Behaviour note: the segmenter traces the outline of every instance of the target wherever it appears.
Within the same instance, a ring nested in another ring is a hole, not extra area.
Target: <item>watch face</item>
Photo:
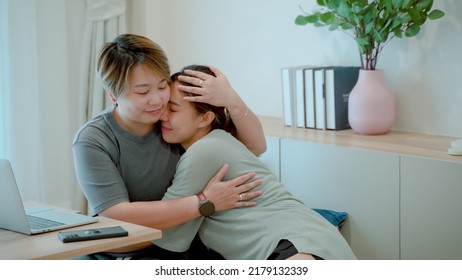
[[[203,216],[208,217],[212,215],[215,211],[215,207],[213,203],[211,201],[207,200],[201,202],[199,207],[199,211]]]

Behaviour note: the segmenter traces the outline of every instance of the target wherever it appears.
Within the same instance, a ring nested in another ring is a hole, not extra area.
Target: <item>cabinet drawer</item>
[[[462,259],[462,223],[460,219],[462,212],[462,164],[451,162],[431,159],[402,156],[401,162],[401,259]]]

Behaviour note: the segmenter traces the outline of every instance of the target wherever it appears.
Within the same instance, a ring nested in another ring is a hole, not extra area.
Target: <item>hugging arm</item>
[[[102,215],[110,218],[122,220],[155,228],[165,230],[185,223],[200,217],[198,209],[199,200],[196,195],[198,193],[207,186],[204,192],[207,198],[214,202],[216,206],[216,211],[221,211],[233,208],[247,206],[252,206],[256,204],[251,201],[239,201],[239,196],[240,192],[246,192],[261,184],[261,180],[247,181],[252,179],[255,174],[248,173],[231,180],[222,181],[229,167],[225,166],[217,172],[210,181],[196,180],[187,181],[182,183],[185,188],[192,185],[197,187],[188,189],[188,192],[172,193],[172,190],[178,189],[173,187],[177,182],[168,189],[162,201],[149,201],[123,202],[110,207],[100,213]],[[261,191],[246,193],[245,198],[250,200],[257,196],[261,195]],[[196,188],[200,190],[195,192]]]
[[[244,183],[244,179],[253,177],[256,174],[250,173],[222,183],[221,181],[228,170],[228,166],[220,167],[223,163],[223,159],[212,145],[204,144],[197,149],[190,148],[186,154],[181,158],[173,181],[163,198],[163,201],[181,199],[182,197],[193,196],[203,191],[206,197],[215,204],[215,211],[221,211],[233,208],[245,206],[252,206],[256,203],[249,201],[240,201],[239,194],[243,193],[244,200],[250,200],[261,194],[261,191],[251,192],[246,192],[250,189],[261,184],[261,180],[255,180],[251,182]],[[168,250],[182,252],[188,249],[193,239],[203,223],[210,219],[200,216],[198,218],[177,226],[167,229],[164,233],[162,239],[154,242],[155,244]],[[199,200],[196,196],[196,209],[199,204]],[[216,173],[217,168],[221,169]],[[198,166],[198,162],[203,163]]]
[[[192,220],[200,216],[198,209],[198,199],[193,192],[188,196],[182,196],[175,199],[160,201],[130,201],[124,181],[121,177],[117,168],[110,156],[110,152],[104,151],[96,141],[86,141],[73,144],[73,150],[77,177],[84,193],[94,213],[106,217],[155,228],[163,230]],[[251,202],[238,202],[239,192],[244,192],[258,185],[259,181],[244,183],[254,176],[250,173],[228,181],[222,181],[228,169],[225,167],[208,177],[213,177],[209,182],[208,178],[202,183],[201,190],[207,185],[206,195],[211,199],[216,200],[218,211],[243,206],[252,206]]]

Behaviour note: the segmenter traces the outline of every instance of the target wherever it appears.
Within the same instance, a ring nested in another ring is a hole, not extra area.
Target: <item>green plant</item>
[[[444,16],[444,12],[437,9],[432,10],[433,0],[317,0],[317,4],[322,7],[320,9],[311,13],[307,13],[302,10],[304,14],[296,17],[295,24],[300,25],[312,24],[315,26],[329,26],[329,30],[341,30],[345,31],[354,37],[359,49],[361,60],[361,68],[367,70],[375,70],[379,56],[385,45],[394,37],[402,38],[403,34],[407,37],[411,37],[417,35],[420,31],[420,27],[425,23],[427,19],[435,20]]]

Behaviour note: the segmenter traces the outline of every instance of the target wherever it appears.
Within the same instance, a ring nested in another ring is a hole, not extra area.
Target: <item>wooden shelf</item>
[[[284,138],[296,139],[327,144],[332,144],[354,148],[372,150],[399,154],[404,155],[430,158],[462,163],[462,156],[453,156],[448,154],[447,151],[450,146],[452,141],[458,138],[399,131],[392,131],[384,135],[371,135],[373,136],[360,135],[351,130],[334,131],[298,128],[284,126],[282,118],[259,116],[266,135]]]

